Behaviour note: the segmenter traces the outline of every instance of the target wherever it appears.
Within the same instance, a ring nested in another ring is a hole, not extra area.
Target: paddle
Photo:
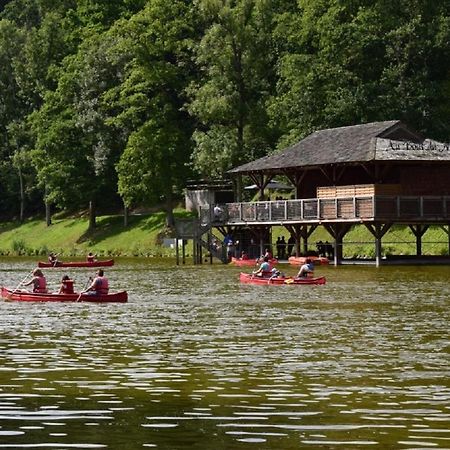
[[[8,299],[11,299],[11,295],[15,293],[19,288],[26,280],[29,276],[33,274],[34,269],[32,269],[26,276],[23,280],[20,281],[20,282],[14,290],[8,295]]]
[[[58,265],[58,260],[57,258],[58,254],[55,254],[54,257],[53,264],[52,262],[52,267],[56,267],[57,263]]]
[[[89,278],[85,284],[78,297],[76,300],[76,302],[79,302],[81,298],[82,295],[87,288],[90,282],[91,284],[92,280],[92,277],[89,277]]]

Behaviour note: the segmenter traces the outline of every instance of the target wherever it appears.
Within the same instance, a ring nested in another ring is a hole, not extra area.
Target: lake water
[[[328,278],[325,286],[263,286],[241,285],[238,280],[239,268],[220,265],[176,266],[174,261],[120,260],[105,272],[113,289],[128,289],[129,303],[101,305],[79,303],[69,304],[0,303],[0,448],[79,449],[254,449],[450,449],[450,345],[449,341],[450,267],[319,267],[315,272]],[[31,259],[0,259],[0,283],[15,288],[33,267]],[[71,269],[78,287],[83,286],[91,273],[83,269]],[[48,270],[48,280],[55,288],[63,269]],[[282,269],[292,275],[296,270],[286,265]]]

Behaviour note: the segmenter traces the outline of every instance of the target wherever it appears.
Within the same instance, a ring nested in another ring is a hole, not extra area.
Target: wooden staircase
[[[222,245],[222,240],[216,237],[212,231],[212,224],[209,222],[205,223],[196,218],[192,219],[176,220],[175,225],[176,235],[176,239],[184,241],[189,240],[193,240],[193,252],[194,264],[202,264],[204,257],[209,257],[211,264],[214,257],[225,264],[229,262],[228,260],[226,248]]]

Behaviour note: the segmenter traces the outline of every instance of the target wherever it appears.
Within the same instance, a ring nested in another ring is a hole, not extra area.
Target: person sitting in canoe
[[[264,256],[263,261],[260,265],[259,269],[251,273],[255,276],[263,277],[267,277],[270,276],[271,272],[271,267],[269,263],[269,258],[266,256]]]
[[[96,276],[88,288],[81,292],[80,294],[97,295],[97,296],[104,295],[108,294],[109,290],[109,284],[108,280],[104,275],[103,269],[99,269],[96,273]]]
[[[241,260],[248,260],[249,258],[248,254],[243,250],[241,253],[240,261]]]
[[[87,262],[88,262],[92,263],[96,261],[96,259],[97,255],[95,255],[91,252],[89,252],[87,256]]]
[[[269,281],[275,278],[285,278],[285,274],[283,273],[279,270],[275,268],[272,268],[271,273],[271,277],[270,275]]]
[[[27,283],[23,285],[26,286],[33,285],[33,292],[36,293],[47,293],[46,279],[42,272],[39,268],[37,268],[32,271],[33,278]]]
[[[73,283],[74,285],[73,279],[72,281],[68,275],[64,275],[61,281],[61,285],[58,293],[61,294],[73,294],[74,292]]]
[[[264,255],[262,257],[263,260],[266,256],[268,259],[269,260],[273,259],[273,256],[268,247],[267,249],[266,247]]]
[[[57,255],[55,253],[51,252],[50,251],[48,258],[49,263],[53,265],[51,266],[56,266],[60,264],[60,262],[57,258]]]
[[[314,271],[314,265],[311,259],[307,258],[304,264],[301,266],[299,271],[297,275],[297,278],[307,278],[307,277],[312,275]]]

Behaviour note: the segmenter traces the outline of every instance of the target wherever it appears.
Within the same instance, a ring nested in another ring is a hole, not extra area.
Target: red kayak
[[[232,257],[231,259],[231,263],[237,266],[255,266],[263,261],[261,260],[263,259],[243,259]],[[269,262],[272,266],[278,263],[278,260],[275,258],[273,258],[269,260]]]
[[[302,265],[306,263],[306,259],[307,259],[311,260],[314,264],[315,265],[325,265],[329,264],[329,259],[325,257],[317,256],[302,256],[298,257],[294,256],[292,256],[288,258],[288,260],[289,264],[294,265]]]
[[[244,283],[264,285],[272,284],[273,285],[321,285],[326,283],[326,279],[324,276],[320,277],[303,278],[283,277],[279,277],[270,279],[270,277],[261,277],[255,276],[251,274],[240,272],[240,282]]]
[[[91,262],[86,261],[64,262],[58,262],[55,264],[49,262],[45,262],[39,261],[38,263],[38,267],[43,268],[66,267],[105,267],[114,265],[114,259],[108,260],[102,260]]]
[[[45,293],[35,293],[24,290],[14,290],[6,288],[2,286],[1,291],[1,297],[6,300],[24,302],[80,302],[103,303],[126,303],[128,299],[127,291],[124,291],[97,296],[98,295],[91,295],[75,293],[71,294]]]

